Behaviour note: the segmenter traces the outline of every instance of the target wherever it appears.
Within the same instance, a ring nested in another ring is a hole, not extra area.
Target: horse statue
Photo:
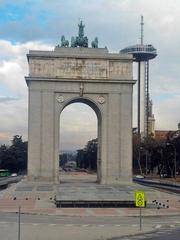
[[[98,39],[99,38],[95,37],[94,41],[91,42],[92,49],[93,48],[98,48]]]
[[[65,37],[66,36],[62,35],[61,40],[61,47],[69,47],[69,41],[65,39]]]
[[[74,37],[71,37],[71,47],[74,47],[72,48],[76,47],[76,41]]]

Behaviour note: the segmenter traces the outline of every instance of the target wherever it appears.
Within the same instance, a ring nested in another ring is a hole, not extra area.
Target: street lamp
[[[143,175],[141,165],[141,152],[142,146],[141,148],[139,144],[138,149],[138,162],[140,173],[140,175]]]
[[[172,146],[174,149],[174,172],[175,170],[174,175],[175,180],[176,178],[176,167],[177,169],[176,162],[176,148],[174,144],[170,143],[166,143],[167,146]]]
[[[145,152],[145,174],[147,177],[148,169],[148,150],[142,147],[139,147],[138,150],[138,162],[141,176],[142,174],[143,176],[143,173],[141,165],[141,150],[144,150],[143,153]]]

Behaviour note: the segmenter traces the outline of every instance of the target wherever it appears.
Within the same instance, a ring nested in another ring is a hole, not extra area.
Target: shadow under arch
[[[101,147],[102,141],[101,143],[102,135],[102,115],[101,111],[99,107],[93,100],[86,97],[75,97],[77,98],[73,98],[65,102],[65,103],[60,112],[60,116],[62,112],[68,105],[70,105],[74,103],[83,103],[87,105],[93,109],[96,114],[97,118],[97,136],[98,140],[97,149],[97,182],[100,183],[101,181]]]

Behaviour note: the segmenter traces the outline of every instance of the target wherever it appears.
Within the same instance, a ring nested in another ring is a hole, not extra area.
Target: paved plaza
[[[55,196],[63,200],[106,200],[133,201],[135,198],[135,190],[145,191],[147,203],[147,208],[143,209],[143,214],[148,216],[150,215],[154,216],[167,215],[176,215],[180,214],[180,197],[178,194],[174,194],[163,191],[156,190],[152,188],[133,183],[130,185],[100,185],[96,183],[96,175],[84,173],[63,173],[61,177],[61,183],[57,184],[28,182],[24,179],[20,182],[11,186],[7,189],[0,192],[0,211],[12,212],[16,212],[21,205],[21,211],[25,213],[52,214],[58,215],[77,216],[139,216],[139,209],[135,208],[56,208],[54,201]]]
[[[157,231],[172,228],[176,229],[180,223],[179,219],[180,211],[180,195],[160,191],[147,187],[136,184],[126,185],[100,185],[96,183],[96,175],[84,173],[63,173],[61,176],[61,183],[57,184],[28,182],[25,178],[20,182],[16,184],[12,184],[9,188],[0,192],[0,227],[1,235],[5,240],[9,240],[17,237],[18,221],[18,211],[21,206],[21,235],[22,239],[32,240],[37,239],[50,240],[53,235],[53,240],[85,239],[90,240],[111,239],[128,235],[133,236],[137,234],[144,234],[149,233],[156,234]],[[143,221],[143,228],[140,232],[139,225],[139,208],[56,208],[54,201],[54,196],[64,199],[88,200],[92,199],[101,200],[134,200],[135,190],[141,190],[145,191],[147,202],[147,208],[142,209]],[[155,204],[154,199],[159,204]]]

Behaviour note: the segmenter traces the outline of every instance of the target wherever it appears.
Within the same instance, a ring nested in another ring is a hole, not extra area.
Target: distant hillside
[[[75,150],[62,150],[62,152],[61,150],[59,154],[61,155],[62,154],[69,154],[76,155],[77,153],[77,151]]]

